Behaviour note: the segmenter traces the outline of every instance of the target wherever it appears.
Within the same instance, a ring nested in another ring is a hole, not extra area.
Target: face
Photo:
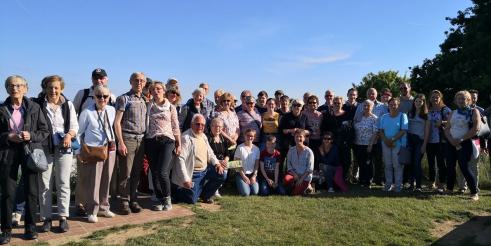
[[[403,83],[402,83],[399,88],[401,92],[401,94],[405,96],[408,95],[409,95],[410,91],[410,87],[407,84]]]
[[[365,113],[371,113],[372,111],[373,105],[368,103],[365,103],[363,108]]]
[[[420,98],[416,98],[414,101],[415,106],[416,108],[420,108],[424,105],[424,101]]]
[[[280,99],[283,95],[284,94],[278,93],[276,94],[275,95],[275,99],[279,101]]]
[[[299,115],[301,111],[302,107],[302,105],[297,103],[296,103],[292,105],[292,113],[295,115]]]
[[[210,87],[206,84],[201,87],[204,91],[206,95],[207,93],[208,95],[209,88]]]
[[[197,117],[193,122],[191,127],[192,127],[193,132],[196,134],[202,134],[204,130],[205,126],[205,119],[202,117]]]
[[[245,103],[246,96],[247,97],[251,96],[251,93],[247,92],[244,92],[246,93],[241,94],[241,101],[244,105]]]
[[[432,94],[430,99],[433,105],[439,105],[441,100],[441,98],[439,94],[438,93],[434,93]]]
[[[302,144],[302,146],[305,140],[305,136],[302,134],[295,134],[295,143],[298,144]]]
[[[274,100],[270,100],[266,105],[268,109],[271,109],[269,110],[274,111],[276,107],[276,104]]]
[[[267,100],[267,97],[264,95],[262,95],[258,97],[258,103],[261,105],[265,105]]]
[[[246,102],[246,106],[245,108],[248,112],[252,112],[253,111],[255,106],[255,102]]]
[[[349,92],[348,97],[350,101],[353,101],[357,99],[358,95],[357,91],[353,91],[353,90]]]
[[[222,105],[224,109],[230,109],[232,104],[232,100],[229,98],[227,98],[222,101]]]
[[[399,106],[399,102],[397,101],[393,100],[388,103],[389,109],[392,111],[390,112],[394,112],[398,111]]]
[[[266,148],[270,150],[275,148],[276,146],[276,141],[267,141],[266,144]]]
[[[369,90],[367,93],[367,95],[369,99],[369,100],[374,101],[376,100],[377,96],[377,92],[374,90]]]
[[[55,81],[48,83],[46,89],[46,93],[49,99],[58,99],[60,96],[62,92],[61,85],[60,81]]]
[[[340,99],[337,99],[333,100],[333,109],[336,110],[340,110],[342,105],[342,101]]]
[[[245,134],[245,142],[252,143],[255,138],[255,133],[253,132],[248,132],[246,133]]]
[[[381,96],[381,98],[382,102],[386,103],[387,102],[392,98],[387,94],[385,94]]]
[[[92,78],[92,82],[94,87],[100,85],[106,86],[108,82],[108,77],[106,76],[97,76]]]
[[[173,91],[167,91],[166,94],[167,99],[172,103],[176,102],[178,98],[177,94]]]
[[[106,106],[110,96],[107,90],[103,90],[95,93],[96,104],[98,108],[104,108]]]
[[[26,86],[21,80],[16,79],[12,81],[8,84],[8,86],[7,91],[10,97],[13,98],[17,99],[22,98],[25,94],[27,89]]]
[[[155,84],[151,89],[151,91],[150,91],[153,98],[155,98],[162,99],[164,96],[164,90],[163,86],[159,84]]]
[[[134,76],[130,82],[133,91],[140,93],[143,91],[143,87],[144,87],[146,83],[146,79],[144,75],[140,74],[136,74],[138,75]]]
[[[289,101],[287,100],[280,100],[281,107],[286,109],[287,108],[289,107]]]
[[[223,127],[223,123],[222,122],[214,121],[213,121],[211,125],[211,131],[214,136],[218,136],[222,131]]]
[[[220,93],[214,93],[214,99],[216,104],[218,104],[220,99],[221,95]]]
[[[457,106],[461,108],[467,106],[466,97],[464,95],[460,94],[456,97],[455,102],[457,105]]]
[[[331,145],[332,143],[332,136],[328,135],[324,135],[326,136],[323,136],[322,143],[325,145]]]
[[[193,99],[196,104],[198,104],[202,103],[204,97],[203,94],[199,93],[195,93],[193,96]]]
[[[318,101],[314,98],[313,98],[308,101],[308,105],[310,109],[311,111],[312,109],[312,111],[317,109],[318,105]]]
[[[325,99],[328,103],[332,104],[334,95],[331,91],[327,91],[325,94]]]
[[[478,100],[478,94],[476,93],[471,93],[472,104],[476,104]]]

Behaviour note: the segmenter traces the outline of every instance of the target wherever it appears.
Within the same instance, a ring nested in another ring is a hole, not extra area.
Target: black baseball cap
[[[100,68],[97,68],[93,70],[92,74],[92,78],[106,77],[107,75],[106,71],[104,69]]]

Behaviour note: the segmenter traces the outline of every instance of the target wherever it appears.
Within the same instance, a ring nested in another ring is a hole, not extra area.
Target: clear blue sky
[[[251,89],[255,95],[260,89],[272,94],[277,89],[283,89],[289,96],[298,97],[308,90],[320,96],[329,87],[342,96],[352,83],[358,83],[366,73],[392,69],[409,76],[408,67],[421,64],[424,58],[432,58],[439,49],[438,45],[445,39],[444,32],[451,26],[444,18],[456,16],[457,12],[471,6],[470,0],[423,0],[401,1],[386,0],[366,1],[343,0],[295,1],[237,1],[221,0],[199,1],[134,1],[122,0],[107,1],[3,0],[0,4],[0,77],[3,82],[8,75],[19,74],[28,80],[30,88],[29,95],[34,96],[39,92],[41,79],[47,75],[58,74],[64,77],[67,84],[65,94],[71,99],[78,89],[90,86],[91,71],[97,67],[105,68],[109,76],[109,87],[118,96],[129,89],[128,76],[135,71],[142,71],[153,79],[166,81],[171,76],[180,80],[185,98],[189,97],[192,90],[202,81],[209,82],[211,90],[221,88],[237,95],[242,89]],[[3,87],[0,91],[1,100],[7,96]]]

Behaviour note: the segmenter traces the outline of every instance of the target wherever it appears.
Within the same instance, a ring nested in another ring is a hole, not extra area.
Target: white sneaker
[[[335,192],[333,188],[332,187],[328,189],[328,193],[334,193]]]
[[[88,218],[88,222],[90,223],[94,223],[98,222],[98,220],[97,215],[89,215]]]
[[[217,190],[214,195],[216,198],[221,198],[222,197],[220,193],[219,194],[219,190]]]
[[[116,216],[114,213],[109,210],[105,210],[107,211],[99,211],[97,215],[97,216],[109,218],[112,218]]]
[[[474,201],[478,201],[479,200],[479,196],[476,192],[476,194],[471,195],[471,199]]]

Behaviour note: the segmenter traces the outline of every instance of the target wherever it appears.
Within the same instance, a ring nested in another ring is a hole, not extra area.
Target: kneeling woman
[[[82,174],[81,178],[86,178],[85,184],[87,184],[85,207],[88,214],[88,222],[94,223],[98,221],[97,216],[112,217],[116,215],[109,210],[109,187],[114,166],[115,160],[115,150],[113,126],[115,115],[115,108],[107,104],[110,96],[110,92],[108,88],[103,86],[96,86],[94,89],[94,94],[97,102],[81,112],[79,119],[79,133],[82,143],[92,147],[99,147],[108,146],[107,159],[103,161],[86,161],[83,153],[77,156],[83,163],[81,172]]]
[[[312,176],[314,165],[314,155],[312,150],[304,144],[305,139],[308,132],[302,129],[297,129],[294,136],[296,145],[290,148],[287,155],[287,173],[284,178],[284,186],[292,190],[292,195],[302,195],[306,190],[309,186],[312,180]]]
[[[256,134],[256,130],[248,128],[244,133],[244,138],[245,142],[239,145],[236,150],[234,157],[234,160],[240,160],[242,163],[242,167],[237,174],[236,179],[236,185],[240,195],[242,196],[257,195],[259,191],[259,186],[257,180],[258,169],[259,165],[260,151],[258,147],[253,144]]]

